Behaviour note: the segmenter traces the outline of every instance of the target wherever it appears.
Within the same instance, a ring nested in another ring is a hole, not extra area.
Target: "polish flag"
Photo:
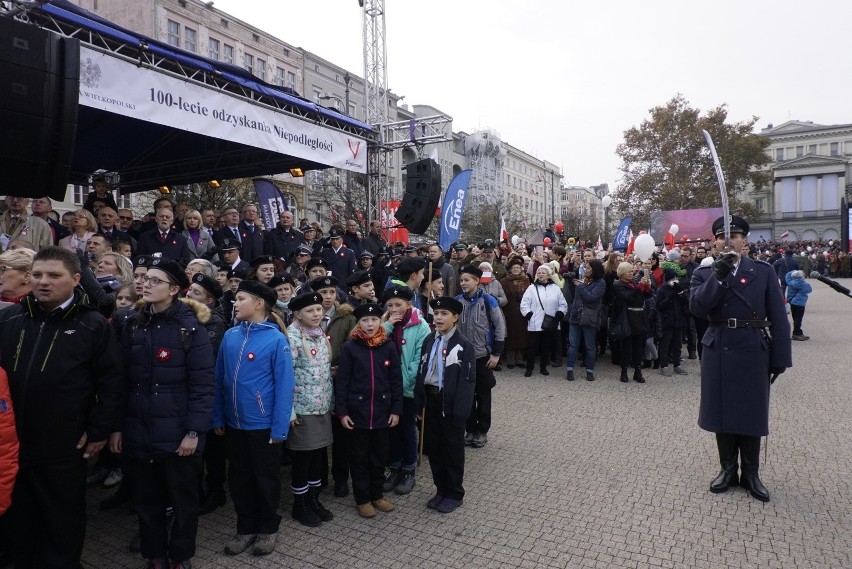
[[[629,242],[626,250],[625,257],[625,258],[629,258],[629,257],[633,251],[635,238],[631,228],[629,235]]]
[[[785,231],[780,237],[781,239],[785,239],[789,237],[789,235],[790,235],[788,231]]]
[[[505,220],[502,214],[501,215],[501,222],[500,235],[500,239],[508,242],[509,238],[508,232],[506,228]]]
[[[599,236],[595,247],[596,251],[603,251],[603,247],[600,235]]]

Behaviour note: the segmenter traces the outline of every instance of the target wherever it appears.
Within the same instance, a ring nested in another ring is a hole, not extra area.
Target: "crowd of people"
[[[359,515],[367,519],[396,508],[388,494],[408,495],[415,486],[419,452],[427,455],[436,492],[426,507],[450,514],[464,502],[464,447],[481,448],[488,443],[495,372],[523,366],[525,378],[564,366],[568,382],[583,367],[587,381],[595,381],[596,362],[608,353],[623,382],[645,383],[650,367],[663,376],[688,375],[682,360],[702,358],[704,333],[715,321],[689,303],[696,270],[713,263],[717,242],[656,251],[646,261],[633,254],[557,244],[550,248],[488,240],[475,246],[457,242],[446,252],[435,242],[419,247],[385,243],[377,221],[362,236],[354,219],[327,230],[282,211],[275,228],[262,228],[256,205],[197,211],[162,197],[146,220],[116,206],[100,181],[81,209],[56,221],[48,197],[32,201],[9,196],[0,223],[4,251],[0,256],[0,363],[7,374],[19,442],[17,472],[0,487],[12,492],[11,510],[1,519],[4,552],[15,554],[20,567],[67,567],[79,563],[85,528],[84,487],[96,484],[119,489],[100,505],[109,510],[132,502],[140,527],[132,545],[152,568],[190,568],[200,516],[232,502],[238,523],[223,553],[265,555],[274,551],[280,519],[281,466],[289,463],[293,519],[311,528],[335,517],[320,501],[323,486],[342,498],[351,492]],[[741,258],[766,256],[785,285],[794,323],[792,339],[806,340],[801,325],[808,293],[809,251],[744,246]],[[828,273],[848,271],[848,257],[830,252],[822,255]]]

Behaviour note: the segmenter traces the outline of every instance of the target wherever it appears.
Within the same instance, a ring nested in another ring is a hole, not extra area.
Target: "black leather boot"
[[[627,368],[622,367],[621,369],[620,380],[622,382],[629,382],[629,379],[628,375]]]
[[[303,525],[310,527],[318,527],[322,522],[321,518],[317,515],[309,505],[307,492],[304,494],[293,494],[294,499],[292,513],[292,518]]]
[[[320,488],[312,486],[309,490],[306,499],[308,507],[324,522],[332,520],[334,517],[333,513],[324,507],[319,501]]]
[[[199,515],[205,515],[211,513],[221,506],[225,505],[227,501],[223,486],[216,486],[216,487],[209,489],[206,498],[199,504]]]
[[[645,383],[645,380],[642,374],[642,372],[641,367],[635,367],[634,370],[633,377],[633,381],[634,381],[638,383]]]
[[[738,451],[739,451],[737,435],[722,433],[716,433],[716,439],[722,470],[711,482],[710,489],[711,493],[721,493],[726,492],[729,488],[738,484]]]
[[[764,502],[768,502],[770,498],[768,491],[761,481],[758,475],[759,469],[760,437],[740,435],[738,439],[741,463],[741,471],[740,484],[743,488],[747,489],[754,498]]]

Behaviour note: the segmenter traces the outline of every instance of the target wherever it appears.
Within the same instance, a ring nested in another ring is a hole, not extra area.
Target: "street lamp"
[[[608,210],[612,203],[612,199],[609,195],[605,195],[601,200],[601,204],[604,209],[604,235],[608,240]]]

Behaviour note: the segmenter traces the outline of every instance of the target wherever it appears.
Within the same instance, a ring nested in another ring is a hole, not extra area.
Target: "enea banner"
[[[228,94],[185,81],[81,46],[80,90],[79,101],[81,105],[220,139],[227,140],[356,172],[366,173],[367,151],[365,139],[331,129],[242,100]]]
[[[448,251],[453,242],[459,239],[461,228],[461,223],[466,195],[473,170],[467,169],[457,173],[448,186],[445,195],[443,205],[441,209],[439,244],[443,251]]]

